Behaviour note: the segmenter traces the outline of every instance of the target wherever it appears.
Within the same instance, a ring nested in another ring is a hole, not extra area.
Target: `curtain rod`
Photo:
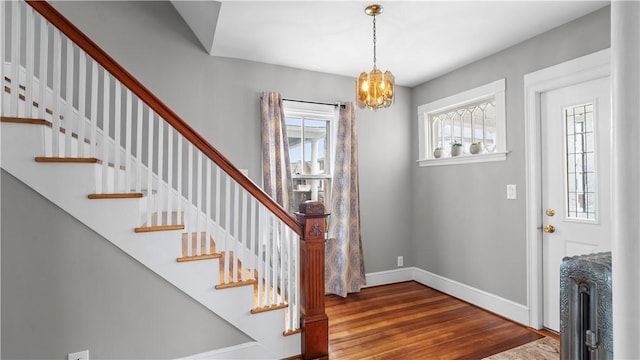
[[[305,100],[293,99],[283,98],[283,101],[287,101],[304,103],[322,105],[327,105],[336,107],[339,106],[344,107],[343,103],[342,105],[338,103],[328,103],[311,101]]]

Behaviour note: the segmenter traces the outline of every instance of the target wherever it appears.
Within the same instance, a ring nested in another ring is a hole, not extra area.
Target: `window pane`
[[[430,125],[434,136],[432,143],[431,153],[438,147],[443,147],[445,154],[450,154],[451,150],[451,143],[458,142],[463,145],[464,152],[467,153],[471,143],[480,142],[485,152],[494,152],[497,147],[497,138],[495,98],[482,101],[466,104],[457,108],[441,113],[433,114],[429,116]]]
[[[302,167],[303,149],[301,145],[302,133],[302,118],[293,118],[287,117],[285,119],[287,127],[287,133],[289,145],[289,153],[291,165],[291,170],[293,174],[302,174]]]
[[[567,182],[567,217],[575,219],[596,220],[596,200],[595,183],[596,183],[593,123],[593,104],[571,107],[565,109],[565,124],[566,152],[565,157],[567,168],[566,178]]]
[[[328,122],[321,120],[314,120],[304,119],[304,174],[310,174],[314,175],[327,173],[328,168],[325,164],[325,155],[327,152],[327,146]]]
[[[298,208],[298,205],[308,200],[319,201],[323,203],[326,209],[330,208],[329,198],[330,200],[331,180],[329,179],[303,179],[298,178],[294,180],[294,200],[295,208]]]

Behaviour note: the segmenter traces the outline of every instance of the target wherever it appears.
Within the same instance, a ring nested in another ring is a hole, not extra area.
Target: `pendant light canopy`
[[[366,7],[365,12],[368,16],[373,16],[373,68],[370,73],[362,72],[357,79],[356,97],[357,101],[357,105],[361,108],[368,108],[375,111],[379,108],[385,108],[390,106],[394,98],[394,93],[395,79],[393,75],[390,71],[383,72],[376,67],[376,16],[381,14],[383,10],[382,6],[374,4]]]

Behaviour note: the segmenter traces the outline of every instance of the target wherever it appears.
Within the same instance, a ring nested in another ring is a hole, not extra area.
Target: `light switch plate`
[[[507,195],[507,199],[512,200],[518,199],[517,198],[517,192],[516,185],[514,184],[507,184],[506,191]]]

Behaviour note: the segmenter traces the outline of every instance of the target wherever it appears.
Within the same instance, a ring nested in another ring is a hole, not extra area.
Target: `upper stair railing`
[[[251,281],[256,284],[256,310],[288,305],[285,332],[293,332],[300,328],[298,238],[303,235],[303,228],[291,214],[274,201],[215,148],[122,67],[45,1],[12,2],[0,3],[10,22],[10,43],[2,43],[5,97],[1,116],[45,119],[51,127],[46,132],[43,157],[63,159],[81,158],[93,159],[100,164],[96,179],[96,194],[123,194],[134,193],[147,196],[140,212],[140,226],[136,231],[184,229],[182,253],[175,255],[183,261],[222,255],[225,260],[220,286]]]

